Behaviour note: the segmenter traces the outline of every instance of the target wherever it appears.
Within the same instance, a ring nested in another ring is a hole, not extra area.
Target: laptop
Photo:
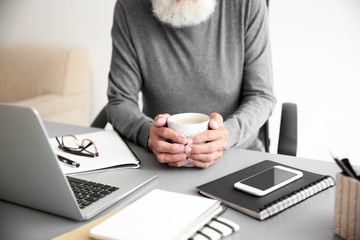
[[[80,221],[89,219],[155,178],[157,175],[153,172],[140,169],[123,169],[84,174],[72,175],[68,177],[63,174],[60,168],[60,162],[50,146],[46,129],[37,111],[32,108],[0,104],[0,199],[64,217]]]

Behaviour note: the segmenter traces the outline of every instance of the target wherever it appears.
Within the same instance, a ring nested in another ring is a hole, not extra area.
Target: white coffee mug
[[[208,130],[209,120],[210,122],[210,117],[207,115],[199,113],[179,113],[181,114],[176,114],[169,117],[167,121],[167,123],[168,127],[182,134],[186,137],[189,137],[197,135]]]
[[[209,129],[208,124],[209,126],[210,117],[204,114],[198,113],[179,113],[181,114],[176,114],[169,117],[167,121],[167,123],[168,127],[182,134],[186,137],[191,137],[199,134],[208,130]],[[193,167],[195,166],[190,163],[184,166],[187,167]]]

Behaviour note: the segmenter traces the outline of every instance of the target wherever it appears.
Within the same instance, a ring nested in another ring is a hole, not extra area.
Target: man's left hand
[[[205,132],[189,138],[187,144],[187,152],[191,149],[190,153],[187,153],[187,158],[188,162],[198,167],[202,168],[206,168],[214,164],[222,157],[223,153],[227,148],[228,131],[225,127],[223,121],[223,117],[217,113],[213,113],[210,115],[209,130]]]

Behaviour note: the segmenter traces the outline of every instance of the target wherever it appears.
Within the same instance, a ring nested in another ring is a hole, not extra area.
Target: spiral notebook
[[[275,215],[296,204],[303,201],[312,196],[335,185],[335,181],[333,177],[306,171],[268,160],[266,160],[223,177],[197,187],[200,193],[211,198],[222,201],[226,205],[257,219],[263,220]],[[233,187],[234,183],[253,175],[254,174],[267,169],[276,165],[278,165],[298,170],[303,172],[303,177],[271,193],[262,197],[257,197],[241,191],[237,190]]]
[[[89,233],[90,237],[97,239],[119,239],[130,240],[153,239],[161,240],[182,239],[191,239],[195,240],[200,239],[219,239],[226,236],[239,229],[238,225],[230,220],[219,217],[225,210],[220,201],[202,197],[189,195],[156,189],[155,189],[150,192],[100,224],[90,229]]]

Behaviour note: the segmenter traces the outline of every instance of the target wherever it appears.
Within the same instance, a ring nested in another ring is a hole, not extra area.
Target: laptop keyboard
[[[110,194],[119,189],[118,187],[103,184],[84,180],[67,176],[67,178],[73,191],[80,209],[82,209],[88,206],[102,198]]]

